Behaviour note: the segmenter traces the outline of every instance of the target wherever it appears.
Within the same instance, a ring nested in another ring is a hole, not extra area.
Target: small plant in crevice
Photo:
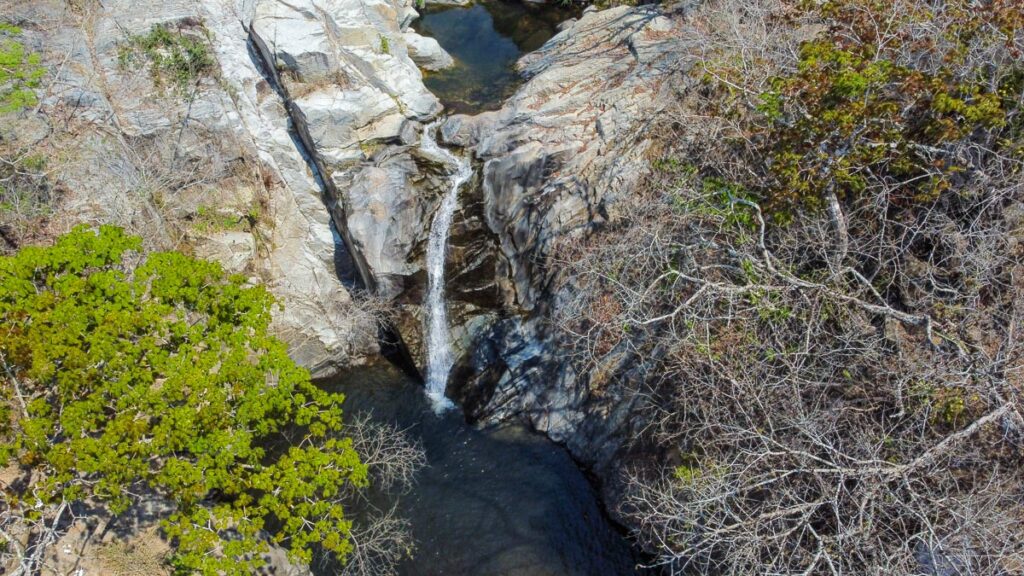
[[[128,41],[119,47],[118,56],[120,66],[124,71],[134,66],[148,66],[154,83],[158,87],[170,86],[180,93],[184,93],[191,87],[195,86],[204,78],[213,77],[216,73],[216,63],[206,40],[206,29],[200,25],[199,29],[200,35],[186,33],[181,27],[175,30],[164,24],[157,24],[147,34],[130,36]]]
[[[60,190],[49,176],[50,169],[47,157],[35,151],[0,144],[0,253],[18,247],[26,236],[31,236],[41,222],[52,214],[54,203],[60,194]]]
[[[36,105],[38,99],[34,90],[38,88],[46,70],[41,65],[40,55],[27,50],[23,43],[14,38],[23,34],[21,29],[8,23],[0,22],[0,114],[15,112]]]

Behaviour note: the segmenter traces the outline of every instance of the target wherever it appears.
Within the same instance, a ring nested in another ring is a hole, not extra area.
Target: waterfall
[[[453,362],[449,339],[445,290],[445,267],[448,236],[457,202],[458,189],[472,177],[472,168],[468,159],[462,158],[439,146],[434,138],[433,133],[440,121],[424,127],[421,143],[422,150],[432,156],[439,157],[456,170],[449,176],[449,187],[431,223],[426,257],[428,280],[428,288],[425,304],[427,319],[426,343],[427,351],[427,374],[426,391],[438,413],[453,406],[452,402],[444,396],[448,375]]]

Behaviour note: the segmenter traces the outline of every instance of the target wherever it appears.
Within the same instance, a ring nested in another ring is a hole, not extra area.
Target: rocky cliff
[[[636,425],[630,384],[643,377],[647,365],[632,356],[626,344],[585,365],[566,353],[562,334],[551,322],[561,300],[569,290],[554,258],[555,247],[615,220],[619,197],[630,194],[646,172],[648,152],[680,74],[690,62],[677,15],[661,9],[621,7],[603,11],[591,10],[517,65],[526,82],[499,111],[447,118],[441,129],[443,140],[473,157],[478,175],[460,194],[460,208],[453,227],[447,280],[458,363],[449,381],[449,394],[461,402],[471,419],[487,424],[518,418],[571,449],[575,457],[609,480],[622,463],[622,443]],[[423,86],[407,43],[412,7],[389,4],[324,3],[315,7],[267,1],[256,5],[249,36],[289,109],[297,134],[323,177],[328,207],[346,239],[364,282],[399,308],[398,327],[415,361],[423,358],[421,304],[426,281],[423,269],[428,228],[445,185],[444,165],[419,149],[418,138],[424,123],[438,115],[441,106]]]
[[[21,114],[4,138],[25,147],[58,152],[61,161],[46,174],[59,193],[45,226],[52,235],[79,221],[118,223],[145,237],[150,247],[187,249],[222,262],[229,271],[245,273],[266,283],[285,307],[275,317],[276,332],[290,343],[294,358],[320,376],[377,355],[377,320],[373,301],[354,301],[352,290],[366,284],[387,299],[401,293],[404,279],[420,271],[410,255],[424,232],[410,223],[426,221],[431,208],[433,161],[415,156],[420,121],[430,120],[442,108],[423,86],[417,63],[437,68],[451,61],[438,44],[407,29],[416,14],[409,2],[281,2],[270,0],[91,1],[75,2],[6,0],[3,14],[24,28],[27,44],[42,54],[50,74],[39,109]],[[179,84],[162,77],[140,48],[156,28],[197,43],[213,62],[209,69]]]
[[[19,138],[63,153],[64,163],[50,175],[63,191],[48,225],[54,233],[76,221],[117,222],[145,235],[150,246],[186,249],[219,260],[229,269],[266,282],[285,307],[275,318],[276,332],[290,343],[294,358],[320,376],[378,354],[376,305],[356,295],[361,287],[399,309],[397,327],[414,361],[422,357],[423,259],[430,223],[446,184],[445,165],[417,146],[423,128],[443,111],[436,97],[424,87],[420,67],[437,70],[452,63],[442,48],[410,28],[417,15],[410,0],[88,0],[77,2],[10,0],[4,10],[25,28],[30,44],[43,53],[52,76],[39,109],[23,116]],[[553,260],[554,248],[616,218],[617,200],[644,177],[647,154],[674,76],[686,68],[686,46],[677,33],[679,15],[652,7],[622,7],[601,11],[590,9],[517,65],[525,83],[499,111],[447,118],[441,126],[442,140],[472,156],[478,173],[461,194],[452,236],[448,283],[458,361],[448,388],[473,420],[492,423],[519,417],[568,447],[577,458],[605,474],[631,422],[631,401],[623,384],[644,371],[626,349],[614,351],[584,370],[567,355],[551,320],[566,287]],[[163,83],[146,62],[125,57],[127,51],[156,26],[202,43],[211,52],[213,70],[178,87]]]
[[[490,423],[518,416],[555,440],[565,443],[576,457],[605,476],[630,427],[636,425],[626,383],[641,376],[646,366],[631,356],[626,345],[591,363],[577,363],[552,321],[568,286],[554,257],[554,249],[616,219],[617,199],[629,194],[647,171],[647,158],[673,84],[689,61],[677,17],[661,9],[621,7],[602,11],[590,10],[537,51],[524,57],[517,65],[527,81],[500,110],[470,117],[457,115],[446,120],[443,131],[448,143],[469,149],[480,164],[480,188],[466,194],[464,220],[456,223],[454,264],[451,271],[453,298],[458,304],[460,325],[455,328],[463,353],[450,382],[450,394],[459,399],[473,419]]]

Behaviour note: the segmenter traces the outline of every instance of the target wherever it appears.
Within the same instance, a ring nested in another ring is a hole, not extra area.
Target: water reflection
[[[490,0],[467,7],[428,7],[412,27],[420,33],[435,38],[455,59],[455,66],[447,70],[425,75],[425,84],[453,113],[470,113],[499,108],[502,102],[513,93],[520,79],[513,66],[521,55],[537,49],[557,32],[557,24],[575,15],[572,10],[545,5],[535,5],[524,2],[508,2],[500,0]]]

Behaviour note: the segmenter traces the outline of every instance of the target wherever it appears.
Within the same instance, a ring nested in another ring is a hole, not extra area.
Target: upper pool
[[[445,71],[425,73],[425,84],[442,102],[451,113],[472,113],[500,108],[502,102],[512,94],[520,82],[520,78],[513,65],[519,57],[540,47],[555,34],[559,23],[577,14],[572,10],[549,5],[540,5],[523,2],[496,0],[485,0],[469,6],[429,6],[423,10],[421,18],[413,24],[413,28],[421,34],[435,38],[455,59],[455,65]]]

